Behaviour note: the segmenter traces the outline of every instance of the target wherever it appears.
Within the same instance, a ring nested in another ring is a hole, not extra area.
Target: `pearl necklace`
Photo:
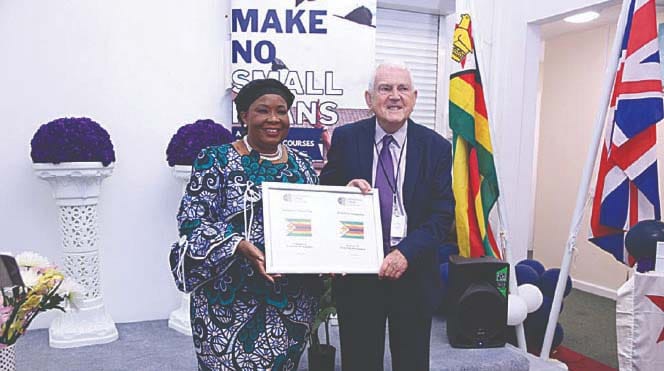
[[[277,150],[275,153],[269,154],[264,154],[259,152],[260,158],[264,160],[270,161],[274,161],[278,160],[282,158],[282,149],[281,145],[277,145]],[[247,136],[243,136],[243,141],[249,152],[253,151],[253,149],[249,144],[247,138]]]

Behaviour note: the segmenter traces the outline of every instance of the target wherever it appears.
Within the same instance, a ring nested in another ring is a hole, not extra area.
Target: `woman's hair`
[[[294,94],[282,83],[275,79],[258,79],[249,82],[242,87],[236,96],[234,101],[236,106],[238,123],[240,122],[242,134],[246,134],[246,125],[241,118],[241,114],[247,111],[252,103],[262,96],[268,94],[275,94],[281,96],[287,104],[287,108],[290,109],[294,100]]]

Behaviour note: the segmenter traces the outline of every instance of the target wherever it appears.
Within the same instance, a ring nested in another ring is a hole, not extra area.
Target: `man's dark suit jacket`
[[[408,268],[402,279],[407,278],[415,283],[413,288],[424,301],[418,305],[428,305],[431,311],[440,303],[440,282],[437,249],[449,232],[454,218],[454,200],[451,187],[451,144],[434,131],[409,120],[407,131],[406,165],[402,193],[403,200],[408,219],[407,236],[396,246],[408,260]],[[320,174],[321,185],[346,185],[351,179],[363,179],[372,184],[373,163],[376,116],[334,129],[332,144],[327,156],[328,162]]]

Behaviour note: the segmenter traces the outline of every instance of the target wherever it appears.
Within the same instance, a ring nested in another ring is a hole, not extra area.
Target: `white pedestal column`
[[[190,294],[181,293],[180,307],[172,312],[169,317],[168,326],[173,329],[185,335],[192,336],[190,316]],[[191,175],[192,166],[176,165],[172,167],[173,174],[182,184],[183,195],[186,190],[187,185]]]
[[[49,345],[55,348],[68,348],[112,342],[118,338],[118,333],[114,322],[105,309],[101,288],[100,259],[98,240],[98,228],[97,205],[102,179],[111,175],[113,164],[105,167],[99,162],[73,162],[57,164],[34,164],[33,169],[39,178],[49,182],[52,187],[54,197],[59,208],[62,236],[64,273],[75,280],[85,288],[85,292],[76,302],[76,308],[70,307],[68,311],[54,320],[49,329]]]

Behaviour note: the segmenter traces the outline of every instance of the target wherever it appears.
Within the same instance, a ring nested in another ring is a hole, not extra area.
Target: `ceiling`
[[[578,10],[565,14],[560,15],[550,19],[537,23],[541,24],[541,37],[545,40],[570,32],[576,32],[594,28],[606,24],[616,24],[620,11],[621,1],[615,0],[598,6],[594,6]],[[568,23],[562,19],[570,15],[591,10],[597,11],[600,15],[599,18],[590,22],[579,24]],[[664,0],[656,0],[657,9],[658,13],[664,13]]]

